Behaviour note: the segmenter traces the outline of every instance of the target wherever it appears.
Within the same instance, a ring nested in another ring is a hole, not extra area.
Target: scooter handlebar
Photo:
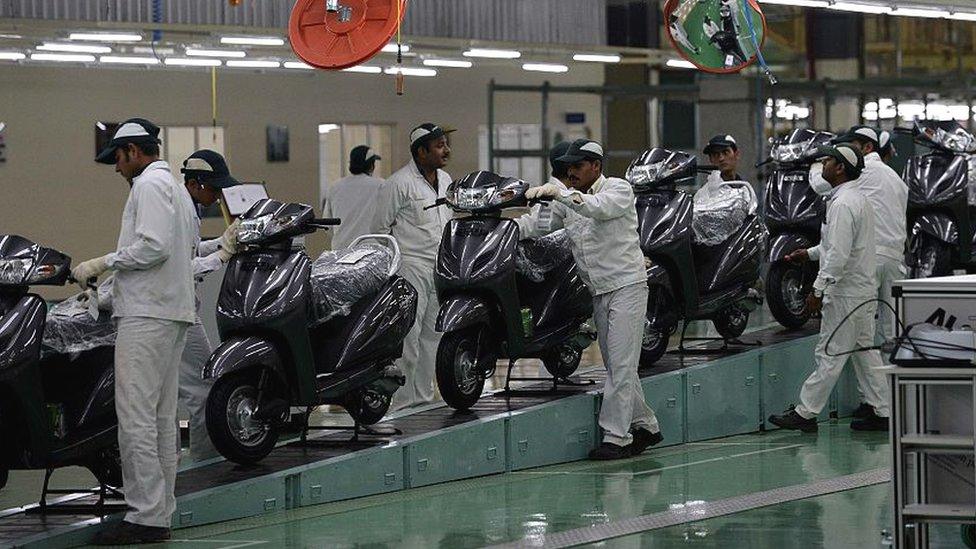
[[[97,290],[98,289],[97,284],[97,277],[91,277],[86,281],[85,285],[88,289]],[[78,284],[79,281],[74,278],[75,277],[68,275],[67,281],[72,284]]]
[[[425,211],[431,209],[439,207],[444,205],[448,203],[447,202],[446,198],[441,197],[443,198],[438,198],[434,203],[425,207],[424,208]]]
[[[328,228],[333,226],[337,226],[341,225],[341,218],[317,218],[308,223],[309,225],[316,228]]]

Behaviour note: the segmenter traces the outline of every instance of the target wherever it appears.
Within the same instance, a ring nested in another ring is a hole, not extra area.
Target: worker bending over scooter
[[[546,224],[539,215],[523,216],[517,220],[522,238],[535,238],[565,227],[570,237],[574,258],[580,269],[580,273],[593,295],[594,315],[600,348],[607,374],[599,422],[604,433],[602,444],[590,453],[590,459],[605,460],[626,458],[640,453],[663,440],[655,414],[645,401],[638,375],[638,368],[648,295],[644,259],[638,240],[635,198],[630,184],[621,179],[602,176],[603,149],[597,142],[580,138],[571,144],[566,154],[556,160],[568,166],[569,190],[552,183],[529,189],[526,194],[527,199],[552,198],[551,217]]]

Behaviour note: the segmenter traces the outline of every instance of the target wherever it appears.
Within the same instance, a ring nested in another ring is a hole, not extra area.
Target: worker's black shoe
[[[599,447],[591,451],[590,452],[588,457],[592,460],[614,460],[628,458],[632,456],[630,448],[614,444],[607,442],[603,442]]]
[[[818,431],[818,426],[816,418],[807,419],[802,417],[796,412],[794,407],[791,407],[781,415],[773,415],[769,417],[769,422],[784,429],[797,430],[810,433]]]
[[[93,540],[93,545],[106,546],[131,545],[163,542],[169,540],[171,536],[170,529],[163,527],[155,527],[140,525],[123,521],[107,528],[97,534]]]
[[[642,453],[650,447],[658,444],[663,441],[663,436],[660,431],[653,433],[647,429],[643,428],[632,429],[633,439],[631,444],[627,446],[632,455],[638,455]]]
[[[878,416],[875,412],[873,408],[871,408],[871,412],[869,416],[853,420],[850,425],[850,429],[858,431],[889,431],[889,418]]]
[[[861,419],[869,417],[874,414],[874,408],[870,405],[862,401],[858,407],[858,408],[854,410],[853,415],[854,418]]]

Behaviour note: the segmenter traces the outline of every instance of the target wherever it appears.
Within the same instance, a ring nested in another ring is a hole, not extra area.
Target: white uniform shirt
[[[384,184],[384,180],[365,174],[354,174],[336,181],[329,189],[326,194],[323,217],[341,219],[341,225],[333,228],[332,249],[347,248],[356,238],[370,233],[381,191]]]
[[[875,234],[876,254],[887,259],[896,260],[900,262],[904,260],[906,236],[906,214],[908,202],[908,187],[895,171],[882,161],[877,153],[872,152],[864,157],[865,169],[855,184],[871,205],[875,214]]]
[[[117,250],[107,256],[107,266],[116,271],[113,289],[113,317],[145,317],[193,323],[195,319],[193,277],[191,263],[199,237],[198,221],[191,199],[183,186],[178,184],[172,175],[166,162],[158,161],[149,165],[139,176],[135,177],[124,209]]]
[[[877,294],[874,220],[875,216],[871,205],[859,189],[856,180],[834,188],[827,207],[826,224],[821,227],[821,245],[808,250],[810,261],[820,261],[820,270],[813,286],[816,291],[821,291],[826,295],[869,298]]]
[[[552,220],[548,227],[538,227],[536,215],[525,215],[516,220],[519,226],[521,238],[535,238],[565,227],[570,237],[574,258],[581,271],[581,276],[594,296],[604,294],[634,284],[646,281],[646,272],[638,235],[638,224],[634,194],[630,184],[622,179],[601,176],[586,194],[573,190],[563,190],[559,198],[551,203]]]
[[[438,207],[425,210],[424,208],[434,204],[438,198],[442,198],[451,182],[450,176],[443,170],[437,170],[438,187],[436,190],[421,174],[415,162],[411,162],[393,174],[383,185],[376,213],[375,229],[377,233],[390,234],[398,241],[404,261],[417,262],[434,265],[444,227],[453,215],[447,207]]]

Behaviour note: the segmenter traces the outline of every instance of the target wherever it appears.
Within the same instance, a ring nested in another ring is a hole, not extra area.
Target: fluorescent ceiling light
[[[0,51],[0,60],[12,60],[10,61],[22,60],[26,58],[25,54],[20,52],[4,51]]]
[[[92,55],[82,54],[57,54],[35,53],[30,56],[30,60],[43,61],[66,62],[75,62],[88,63],[93,62],[97,59]]]
[[[321,124],[317,127],[320,134],[326,134],[332,131],[339,130],[340,126],[336,124]]]
[[[112,51],[112,47],[104,46],[73,44],[45,43],[35,48],[37,50],[46,51],[70,52],[75,53],[108,53]]]
[[[695,69],[697,68],[694,64],[689,61],[685,60],[673,59],[669,59],[666,63],[667,67],[687,69]]]
[[[469,57],[495,58],[500,59],[515,59],[521,57],[521,52],[513,50],[487,49],[478,48],[474,48],[464,51],[462,55]]]
[[[141,34],[115,33],[71,33],[68,38],[71,40],[90,41],[113,42],[134,42],[143,40]]]
[[[422,63],[426,66],[441,67],[464,68],[472,68],[473,62],[461,60],[437,59],[425,59]]]
[[[576,54],[572,57],[574,61],[583,62],[619,63],[621,59],[621,55],[611,54]]]
[[[0,39],[22,39],[23,37],[22,35],[14,34],[0,34]]]
[[[222,66],[222,61],[216,59],[196,58],[167,58],[163,61],[165,65],[174,66],[190,66],[211,67]]]
[[[226,62],[227,67],[246,68],[278,68],[282,65],[279,61],[261,60],[230,60]]]
[[[379,74],[384,71],[379,67],[362,65],[358,65],[344,69],[341,69],[345,72],[365,73],[370,74]]]
[[[397,53],[398,49],[396,43],[389,43],[383,47],[381,51],[385,53]],[[406,53],[410,51],[410,46],[406,44],[402,44],[401,49],[402,53]]]
[[[976,13],[972,12],[954,12],[949,17],[950,19],[968,21],[976,21]]]
[[[282,46],[285,42],[282,38],[272,37],[241,37],[225,36],[220,39],[221,44],[253,45],[262,46]]]
[[[103,56],[99,58],[100,63],[117,64],[151,65],[159,64],[159,59],[152,57],[128,56]]]
[[[185,52],[187,56],[218,57],[216,58],[242,58],[246,56],[246,52],[241,50],[221,50],[203,49],[187,48]]]
[[[288,69],[297,69],[312,70],[316,67],[311,66],[306,63],[297,61],[287,61],[283,63],[284,67]]]
[[[948,11],[933,9],[928,9],[908,8],[898,7],[889,13],[895,16],[902,16],[926,18],[946,18],[952,15]]]
[[[888,6],[862,4],[847,2],[837,2],[830,5],[829,8],[834,10],[855,12],[873,14],[886,14],[891,12],[893,10]]]
[[[133,53],[141,54],[164,55],[170,55],[175,54],[175,48],[167,48],[155,47],[157,48],[142,46],[137,46],[132,48]]]
[[[399,73],[408,76],[432,77],[437,75],[437,71],[433,69],[416,68],[406,67],[390,67],[383,71],[387,74],[395,74]]]
[[[781,5],[803,7],[827,7],[830,3],[825,0],[760,0],[760,4]]]
[[[537,63],[526,63],[522,65],[522,69],[528,71],[555,73],[563,73],[568,72],[569,68],[568,66],[559,64]]]

